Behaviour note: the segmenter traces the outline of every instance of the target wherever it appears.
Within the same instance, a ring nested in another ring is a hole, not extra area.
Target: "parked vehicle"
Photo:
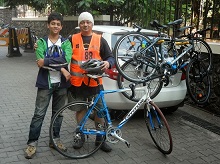
[[[173,112],[178,109],[179,106],[182,106],[186,95],[187,89],[186,87],[185,76],[180,70],[178,73],[170,77],[170,82],[168,86],[162,88],[162,89],[158,95],[153,99],[156,104],[161,108],[166,108],[167,111],[172,112]],[[113,50],[116,42],[119,38],[121,36],[125,33],[129,31],[135,31],[137,30],[131,27],[117,26],[98,25],[94,25],[93,27],[93,31],[99,34],[101,34],[105,38],[109,45],[112,50]],[[125,97],[122,93],[114,93],[116,94],[111,94],[105,95],[106,101],[109,108],[109,109],[120,110],[124,110],[131,109],[135,104],[135,102],[131,101]],[[118,89],[118,85],[117,80],[118,72],[116,68],[115,67],[105,72],[110,76],[108,77],[104,77],[103,80],[104,89],[107,90]],[[143,29],[140,31],[146,34],[150,37],[154,37],[157,35],[157,31],[151,30]],[[145,92],[140,93],[142,92],[136,94],[141,94]],[[78,30],[78,28],[75,29]]]

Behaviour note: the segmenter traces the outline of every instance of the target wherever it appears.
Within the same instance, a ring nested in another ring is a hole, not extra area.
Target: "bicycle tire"
[[[203,40],[198,38],[195,38],[193,39],[194,43],[194,50],[192,52],[192,57],[194,57],[199,58],[197,59],[203,61],[204,65],[205,63],[206,69],[209,73],[212,69],[213,58],[212,55],[212,51],[208,43]],[[196,56],[193,55],[196,54]]]
[[[154,143],[158,149],[158,150],[164,154],[170,154],[172,151],[173,147],[173,143],[171,134],[169,126],[167,121],[165,117],[161,111],[156,104],[151,101],[148,103],[153,107],[149,109],[151,110],[149,111],[148,112],[147,105],[148,104],[145,104],[144,111],[144,116],[146,125],[149,133]]]
[[[126,79],[132,82],[139,82],[144,80],[153,75],[156,70],[156,69],[158,62],[158,55],[155,46],[153,46],[150,48],[146,50],[146,49],[151,43],[151,41],[149,37],[142,33],[136,32],[129,32],[124,35],[121,36],[117,41],[114,48],[113,52],[116,62],[116,67],[120,74]],[[123,63],[129,60],[129,59],[133,60],[133,63],[137,76],[135,77],[130,76],[130,75],[123,71],[122,67]]]
[[[151,80],[151,88],[150,95],[151,99],[155,98],[158,95],[162,88],[163,84],[163,83],[160,76],[159,78]],[[142,97],[145,93],[145,90],[144,89],[142,90],[135,91],[135,97],[131,97],[132,93],[132,91],[130,91],[122,92],[123,95],[128,99],[135,102],[138,102]],[[129,88],[129,85],[132,83],[121,76],[123,75],[118,74],[117,81],[117,82],[119,89]],[[130,59],[121,66],[122,70],[126,72],[125,69],[131,70],[130,73],[133,73],[133,76],[138,76],[134,73],[136,72],[132,72],[133,68],[129,68],[129,67],[133,67],[132,64],[129,63],[132,62],[132,59]],[[141,83],[136,85],[136,88],[144,86],[144,83]]]
[[[196,58],[192,60],[191,60],[188,65],[186,71],[186,84],[188,93],[190,97],[196,104],[200,105],[204,105],[208,102],[211,92],[211,79],[209,73],[206,68],[205,64],[202,61],[198,60]]]
[[[87,110],[90,104],[91,103],[89,103],[85,101],[76,101],[66,105],[57,111],[53,117],[51,121],[50,128],[50,141],[58,152],[64,156],[73,159],[78,159],[87,157],[95,153],[100,147],[105,140],[105,136],[102,137],[102,140],[99,141],[98,145],[95,144],[96,140],[96,135],[84,135],[85,137],[85,141],[83,145],[80,149],[74,149],[73,147],[73,143],[77,141],[75,137],[77,133],[78,134],[79,134],[76,130],[78,126],[75,116],[76,111],[74,110],[80,107],[86,108]],[[91,118],[89,115],[89,119],[86,122],[83,128],[85,129],[96,130],[93,114],[91,112]],[[55,137],[56,139],[55,135],[59,134],[59,138],[60,140],[64,145],[67,149],[67,151],[64,151],[57,146],[54,139]],[[62,121],[60,121],[61,127],[57,129],[56,130],[57,124],[56,120],[60,117]],[[103,126],[102,131],[106,131],[105,126]],[[104,117],[104,122],[106,126],[106,120]],[[95,111],[99,109],[95,107]]]

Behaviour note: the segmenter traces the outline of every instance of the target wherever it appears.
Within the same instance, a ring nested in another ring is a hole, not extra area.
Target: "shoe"
[[[100,148],[102,151],[107,152],[111,152],[112,150],[112,148],[105,142],[103,142]],[[102,140],[102,136],[96,136],[95,146],[98,146],[103,139]]]
[[[105,142],[103,142],[100,148],[102,151],[107,152],[111,152],[112,150],[112,148]]]
[[[36,146],[28,145],[27,149],[25,151],[25,158],[28,159],[32,159],[33,157],[36,153]]]
[[[85,141],[85,136],[82,134],[78,133],[78,135],[77,133],[74,139],[73,149],[74,147],[74,149],[78,149],[82,148]]]
[[[67,149],[64,145],[59,138],[55,139],[54,138],[54,142],[57,147],[61,150],[65,152],[67,151]],[[53,144],[51,143],[49,143],[49,147],[55,149]]]

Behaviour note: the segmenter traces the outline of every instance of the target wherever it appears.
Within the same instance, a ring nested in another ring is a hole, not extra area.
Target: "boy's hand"
[[[36,59],[38,67],[40,67],[40,68],[44,66],[44,59],[38,59],[37,61]]]
[[[37,43],[34,43],[34,50],[36,50],[38,46]]]
[[[61,72],[65,77],[67,82],[69,80],[71,76],[69,72],[64,68],[61,68]]]

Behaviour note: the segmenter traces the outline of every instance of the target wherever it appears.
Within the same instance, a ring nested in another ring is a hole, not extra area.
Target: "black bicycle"
[[[163,78],[158,79],[158,86],[159,92],[163,84],[159,80],[166,81],[167,84],[170,81],[169,76],[175,74],[179,71],[186,73],[187,80],[186,81],[189,92],[190,97],[198,104],[205,104],[208,100],[210,96],[210,89],[211,87],[210,76],[209,76],[212,65],[212,53],[211,49],[207,43],[203,40],[194,36],[203,34],[207,29],[201,31],[197,31],[188,35],[183,35],[177,38],[174,34],[172,38],[165,35],[161,32],[164,28],[167,28],[167,26],[158,24],[158,21],[154,21],[150,24],[158,30],[158,37],[152,38],[147,36],[141,32],[141,27],[135,26],[139,29],[135,32],[129,32],[119,38],[114,48],[114,53],[116,60],[116,66],[120,74],[118,82],[119,88],[123,88],[126,84],[123,84],[121,79],[125,78],[126,80],[136,82],[146,80],[150,77],[156,74],[164,74]],[[176,28],[176,26],[182,23],[182,19],[180,19],[169,23],[168,25],[173,27],[173,31],[183,32],[187,29],[191,28],[191,26],[180,28]],[[199,69],[199,77],[196,73],[196,71],[192,71],[192,66],[197,62],[197,68],[203,67],[203,69]],[[130,93],[124,93],[124,95],[128,98],[130,97]],[[194,89],[198,86],[200,86],[200,89]],[[197,77],[195,82],[195,78],[192,79],[192,77]],[[138,99],[133,99],[134,101],[138,101]],[[188,68],[188,71],[185,69]]]

